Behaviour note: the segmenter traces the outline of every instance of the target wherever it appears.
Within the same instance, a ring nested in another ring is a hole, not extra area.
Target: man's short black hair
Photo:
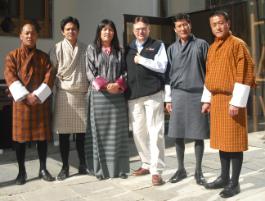
[[[180,21],[181,20],[185,20],[189,23],[191,23],[191,20],[189,14],[185,13],[178,13],[177,15],[173,17],[173,22]]]
[[[61,27],[61,31],[64,31],[64,28],[66,24],[71,22],[71,23],[75,24],[78,30],[79,30],[79,23],[78,19],[71,16],[69,16],[61,20],[60,27]]]
[[[219,15],[223,16],[226,21],[229,21],[230,19],[229,14],[225,11],[221,10],[217,10],[217,11],[212,12],[209,17],[210,18],[214,17],[215,16],[221,16]]]

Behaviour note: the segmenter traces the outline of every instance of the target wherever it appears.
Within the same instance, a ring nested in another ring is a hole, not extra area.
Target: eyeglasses
[[[143,27],[139,28],[135,28],[134,31],[137,32],[143,31],[143,32],[147,31],[147,27]]]

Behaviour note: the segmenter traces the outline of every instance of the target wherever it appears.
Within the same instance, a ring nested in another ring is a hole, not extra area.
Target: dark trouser
[[[178,170],[180,170],[184,169],[184,158],[185,146],[184,139],[182,138],[177,138],[176,141],[176,151],[178,163]],[[201,167],[204,150],[204,140],[195,140],[195,144],[194,147],[195,151],[196,165],[196,169],[197,171],[201,171]]]
[[[19,168],[19,172],[25,172],[25,157],[26,147],[26,143],[23,143],[15,142],[15,147],[17,160]],[[47,142],[46,140],[44,141],[37,141],[37,147],[40,164],[40,170],[46,169],[47,150]]]
[[[69,138],[70,134],[59,134],[60,151],[63,164],[63,168],[67,168],[69,167],[68,158],[69,158],[70,144]],[[76,148],[77,150],[80,163],[80,166],[85,166],[85,161],[84,144],[85,134],[83,133],[79,133],[77,134],[76,135]]]
[[[225,180],[229,180],[230,178],[230,160],[232,164],[232,175],[231,180],[233,184],[238,184],[240,174],[242,166],[243,160],[243,152],[227,152],[219,151],[220,160],[221,164],[221,178]]]

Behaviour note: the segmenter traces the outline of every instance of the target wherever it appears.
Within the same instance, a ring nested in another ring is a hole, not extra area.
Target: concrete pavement
[[[172,184],[167,182],[162,186],[154,187],[151,183],[151,175],[137,177],[131,176],[124,180],[119,178],[99,181],[94,177],[90,176],[81,176],[76,174],[78,170],[78,159],[74,147],[74,143],[71,144],[72,148],[70,155],[70,160],[71,164],[70,171],[71,177],[63,181],[47,182],[37,179],[39,165],[37,152],[34,146],[27,150],[26,159],[27,159],[26,166],[28,177],[27,183],[21,186],[15,185],[14,180],[17,174],[17,166],[15,158],[15,152],[11,150],[6,150],[0,156],[0,201],[98,201],[180,201],[202,201],[225,200],[219,197],[220,190],[207,190],[203,187],[197,185],[194,179],[195,158],[193,149],[194,143],[188,141],[186,145],[185,164],[188,174],[187,178],[176,184]],[[240,179],[241,189],[241,193],[226,200],[259,201],[265,200],[265,140],[261,138],[265,135],[265,132],[249,133],[249,150],[244,153],[244,162]],[[214,180],[220,174],[220,166],[218,152],[209,148],[209,140],[205,140],[205,153],[203,161],[203,168],[204,174],[208,181]],[[164,179],[166,182],[176,170],[177,164],[174,144],[171,139],[166,138],[166,168],[163,174]],[[52,175],[56,176],[60,170],[61,164],[58,146],[49,145],[49,151],[47,163],[48,168]],[[132,138],[130,141],[130,162],[131,172],[139,167],[140,164]]]

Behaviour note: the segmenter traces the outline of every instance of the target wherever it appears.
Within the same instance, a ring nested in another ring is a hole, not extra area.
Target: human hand
[[[229,114],[232,118],[233,117],[237,115],[238,115],[239,109],[238,107],[231,105],[229,105]]]
[[[27,95],[26,98],[26,102],[28,105],[32,105],[32,106],[37,104],[41,102],[40,101],[39,99],[35,94],[31,93]]]
[[[166,104],[166,109],[168,113],[172,112],[172,104],[173,103],[169,102],[167,103]]]
[[[139,53],[136,53],[138,54],[134,57],[134,61],[137,65],[138,64],[140,60],[140,56],[141,57]]]
[[[111,83],[107,84],[107,85],[106,89],[108,93],[113,94],[117,94],[121,92],[119,85],[116,83]]]
[[[201,111],[201,113],[209,113],[210,111],[210,103],[203,103]]]

